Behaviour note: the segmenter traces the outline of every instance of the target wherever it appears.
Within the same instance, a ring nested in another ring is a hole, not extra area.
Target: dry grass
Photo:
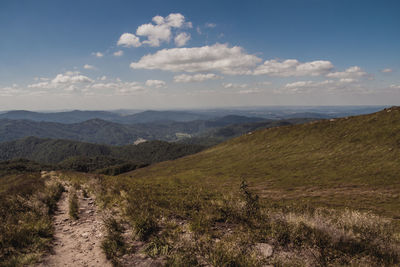
[[[41,178],[39,173],[33,174],[23,174],[16,176],[1,177],[2,181],[7,180],[7,186],[0,196],[0,266],[19,266],[31,264],[38,260],[42,254],[48,250],[52,239],[53,231],[53,227],[51,219],[51,215],[55,211],[57,202],[61,195],[64,189],[61,184]]]

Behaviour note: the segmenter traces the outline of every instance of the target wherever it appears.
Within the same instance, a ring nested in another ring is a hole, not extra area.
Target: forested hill
[[[71,158],[82,158],[104,157],[126,161],[137,162],[148,164],[168,160],[174,159],[201,151],[203,146],[170,143],[161,141],[151,141],[142,143],[137,145],[113,146],[94,144],[68,140],[52,139],[42,139],[34,137],[28,137],[23,139],[2,143],[0,143],[0,159],[1,161],[19,158],[27,159],[47,164],[56,164]]]
[[[41,122],[29,120],[20,120],[0,119],[0,142],[5,142],[31,136],[42,138],[67,139],[85,142],[114,145],[122,145],[131,144],[139,138],[143,138],[147,140],[153,140],[176,141],[181,133],[184,136],[193,136],[211,129],[225,126],[236,123],[241,123],[261,121],[265,119],[241,116],[228,116],[210,120],[198,120],[186,122],[162,121],[152,123],[126,124],[117,123],[99,119],[93,119],[82,122],[69,124],[52,122]]]

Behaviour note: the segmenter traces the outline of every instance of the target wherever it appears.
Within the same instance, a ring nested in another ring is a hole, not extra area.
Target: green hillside
[[[33,161],[43,164],[52,164],[54,169],[73,170],[84,172],[97,172],[111,175],[115,175],[142,167],[157,162],[174,159],[201,151],[204,147],[197,145],[179,144],[160,141],[149,141],[137,145],[113,146],[94,144],[74,141],[70,140],[52,139],[42,139],[34,137],[29,137],[19,140],[0,143],[0,161],[19,159],[27,159]],[[25,169],[30,170],[35,163],[20,161],[12,161],[11,163],[7,162],[0,163],[6,169]]]
[[[369,209],[391,216],[400,216],[400,108],[390,108],[374,114],[315,122],[300,125],[279,127],[259,131],[231,140],[200,153],[173,161],[162,163],[130,173],[136,178],[151,179],[180,179],[194,184],[207,182],[220,186],[222,190],[245,179],[263,198],[289,202],[303,200],[331,206],[347,206],[362,209]]]
[[[76,188],[96,195],[96,202],[109,216],[106,224],[107,232],[102,241],[102,249],[116,267],[126,259],[131,259],[144,254],[169,266],[398,266],[400,261],[400,108],[394,107],[374,114],[285,126],[255,131],[198,153],[174,160],[159,163],[118,176],[112,176],[61,171],[56,175],[59,182],[72,184]],[[35,238],[43,232],[51,238],[51,231],[36,232],[25,228],[36,229],[41,213],[31,220],[29,207],[14,215],[8,215],[7,208],[2,209],[4,227],[0,231],[7,238],[2,241],[7,249],[0,251],[0,259],[12,260],[14,254],[25,260],[27,253],[42,251],[41,247],[36,248],[38,242],[30,239],[22,244],[6,240],[19,240],[19,233],[23,230]],[[42,180],[25,170],[38,168],[33,164],[16,161],[4,164],[4,171],[12,175],[1,178],[4,186],[0,189],[9,194],[22,186],[26,188],[36,188],[36,184]],[[101,146],[108,154],[119,153],[132,160],[137,154],[151,159],[175,150],[162,143],[154,145],[150,142],[137,146],[134,155],[130,149],[134,146],[119,147],[116,152],[113,147]],[[54,184],[49,192],[49,201],[38,203],[43,207],[54,202],[60,187]],[[99,156],[96,160],[86,159],[87,166],[113,160]],[[54,140],[41,140],[43,147],[58,147]],[[9,248],[23,248],[22,252],[8,254]],[[11,203],[18,204],[20,198],[17,194]],[[64,153],[72,147],[67,145],[59,151]],[[109,173],[117,172],[125,166],[118,166]],[[8,199],[0,199],[6,208]],[[24,175],[15,174],[22,167]],[[75,164],[72,158],[63,163]],[[21,228],[18,220],[24,222]],[[46,218],[47,226],[51,218]],[[44,184],[37,186],[43,189]]]

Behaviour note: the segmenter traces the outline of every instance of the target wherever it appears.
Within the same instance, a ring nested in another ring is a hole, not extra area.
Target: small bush
[[[133,221],[133,226],[136,234],[139,239],[143,241],[147,240],[153,233],[157,231],[158,228],[155,219],[150,215],[145,215],[141,216],[138,216],[134,222]]]
[[[82,194],[84,198],[88,198],[89,196],[89,195],[86,189],[82,189]]]
[[[150,241],[147,245],[145,249],[146,253],[151,257],[164,256],[168,255],[169,252],[171,248],[169,244],[167,243],[165,239],[157,237],[154,238],[154,239]]]
[[[247,218],[251,218],[258,217],[260,214],[260,210],[259,199],[258,195],[253,194],[249,189],[247,184],[245,180],[244,179],[241,183],[240,190],[240,195],[245,204],[243,212],[244,212],[244,214]]]
[[[69,215],[72,219],[77,220],[79,217],[79,206],[78,199],[77,195],[75,191],[72,191],[69,197]]]
[[[126,245],[123,238],[122,234],[124,230],[118,221],[114,218],[111,217],[104,220],[104,222],[107,232],[105,238],[102,242],[101,246],[106,255],[107,259],[111,260],[114,266],[120,266],[119,259],[121,255],[125,254],[126,249]]]

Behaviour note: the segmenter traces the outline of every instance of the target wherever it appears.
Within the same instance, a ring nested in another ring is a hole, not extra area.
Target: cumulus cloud
[[[117,57],[119,57],[123,55],[125,53],[121,50],[117,51],[112,54]]]
[[[141,43],[138,37],[131,33],[123,33],[120,37],[117,43],[118,46],[131,47],[137,47],[141,46]],[[115,53],[114,54],[115,56]]]
[[[245,88],[249,85],[245,84],[241,84],[229,83],[223,83],[223,87],[228,89],[231,88]]]
[[[394,71],[390,68],[386,68],[380,71],[383,73],[390,73]]]
[[[94,82],[93,80],[88,77],[81,74],[77,71],[67,71],[67,72],[55,75],[57,76],[51,80],[32,84],[28,85],[28,88],[54,89],[63,89],[67,91],[75,91],[75,85],[78,84],[89,84]]]
[[[363,71],[360,67],[356,66],[354,66],[350,67],[342,72],[335,72],[329,73],[325,76],[332,78],[349,79],[356,79],[367,75],[367,73]]]
[[[400,84],[391,84],[390,87],[392,89],[400,89]]]
[[[82,67],[85,69],[89,70],[93,70],[96,68],[92,65],[86,64]]]
[[[183,74],[174,76],[174,82],[179,83],[199,82],[200,82],[208,80],[214,80],[222,78],[222,77],[212,73],[207,73],[209,74],[197,74],[193,75]]]
[[[91,54],[98,58],[102,58],[104,55],[103,53],[99,52],[94,52]]]
[[[284,61],[272,60],[268,60],[254,70],[254,75],[265,75],[282,77],[299,76],[316,76],[323,75],[327,73],[333,69],[333,64],[329,61],[320,60],[302,63],[295,59],[289,59]]]
[[[155,16],[152,20],[155,24],[150,23],[139,26],[136,31],[136,35],[141,36],[147,37],[147,39],[142,42],[149,45],[153,47],[158,47],[163,42],[169,42],[171,38],[172,34],[172,28],[185,28],[183,27],[191,28],[192,24],[189,22],[185,22],[185,18],[182,14],[178,13],[172,13],[165,17],[159,16]],[[178,42],[182,43],[184,39],[182,38],[185,36],[181,36]],[[183,45],[188,41],[186,40]]]
[[[190,34],[188,34],[184,32],[179,34],[175,37],[175,39],[174,40],[176,45],[179,47],[183,46],[189,41],[191,37]]]
[[[144,92],[145,90],[144,86],[141,83],[137,82],[124,82],[119,79],[118,79],[114,82],[99,82],[91,84],[89,88],[88,86],[86,89],[87,91],[93,89],[97,91],[94,94],[98,93],[98,91],[104,90],[108,93],[110,93],[110,90],[113,94],[120,95],[134,95],[139,94]]]
[[[216,24],[214,23],[206,23],[205,26],[207,28],[215,28],[216,26]]]
[[[82,75],[78,72],[67,72],[63,74],[59,74],[50,82],[53,84],[66,84],[85,83],[89,83],[93,82],[93,80],[86,76]]]
[[[276,92],[283,93],[301,93],[320,92],[325,91],[323,92],[333,93],[338,92],[367,93],[371,92],[366,88],[364,87],[355,80],[350,78],[341,78],[343,79],[335,80],[313,81],[300,81],[288,83],[282,88]]]
[[[150,87],[161,88],[165,86],[167,84],[163,81],[159,80],[147,80],[145,83],[146,86]]]
[[[145,55],[137,62],[131,62],[130,67],[134,69],[156,69],[177,72],[177,71],[188,72],[199,72],[218,71],[222,73],[231,75],[238,74],[250,74],[253,67],[262,60],[256,56],[248,54],[239,46],[230,47],[226,44],[217,44],[209,46],[186,48],[181,48],[163,49],[158,51],[154,54]]]

